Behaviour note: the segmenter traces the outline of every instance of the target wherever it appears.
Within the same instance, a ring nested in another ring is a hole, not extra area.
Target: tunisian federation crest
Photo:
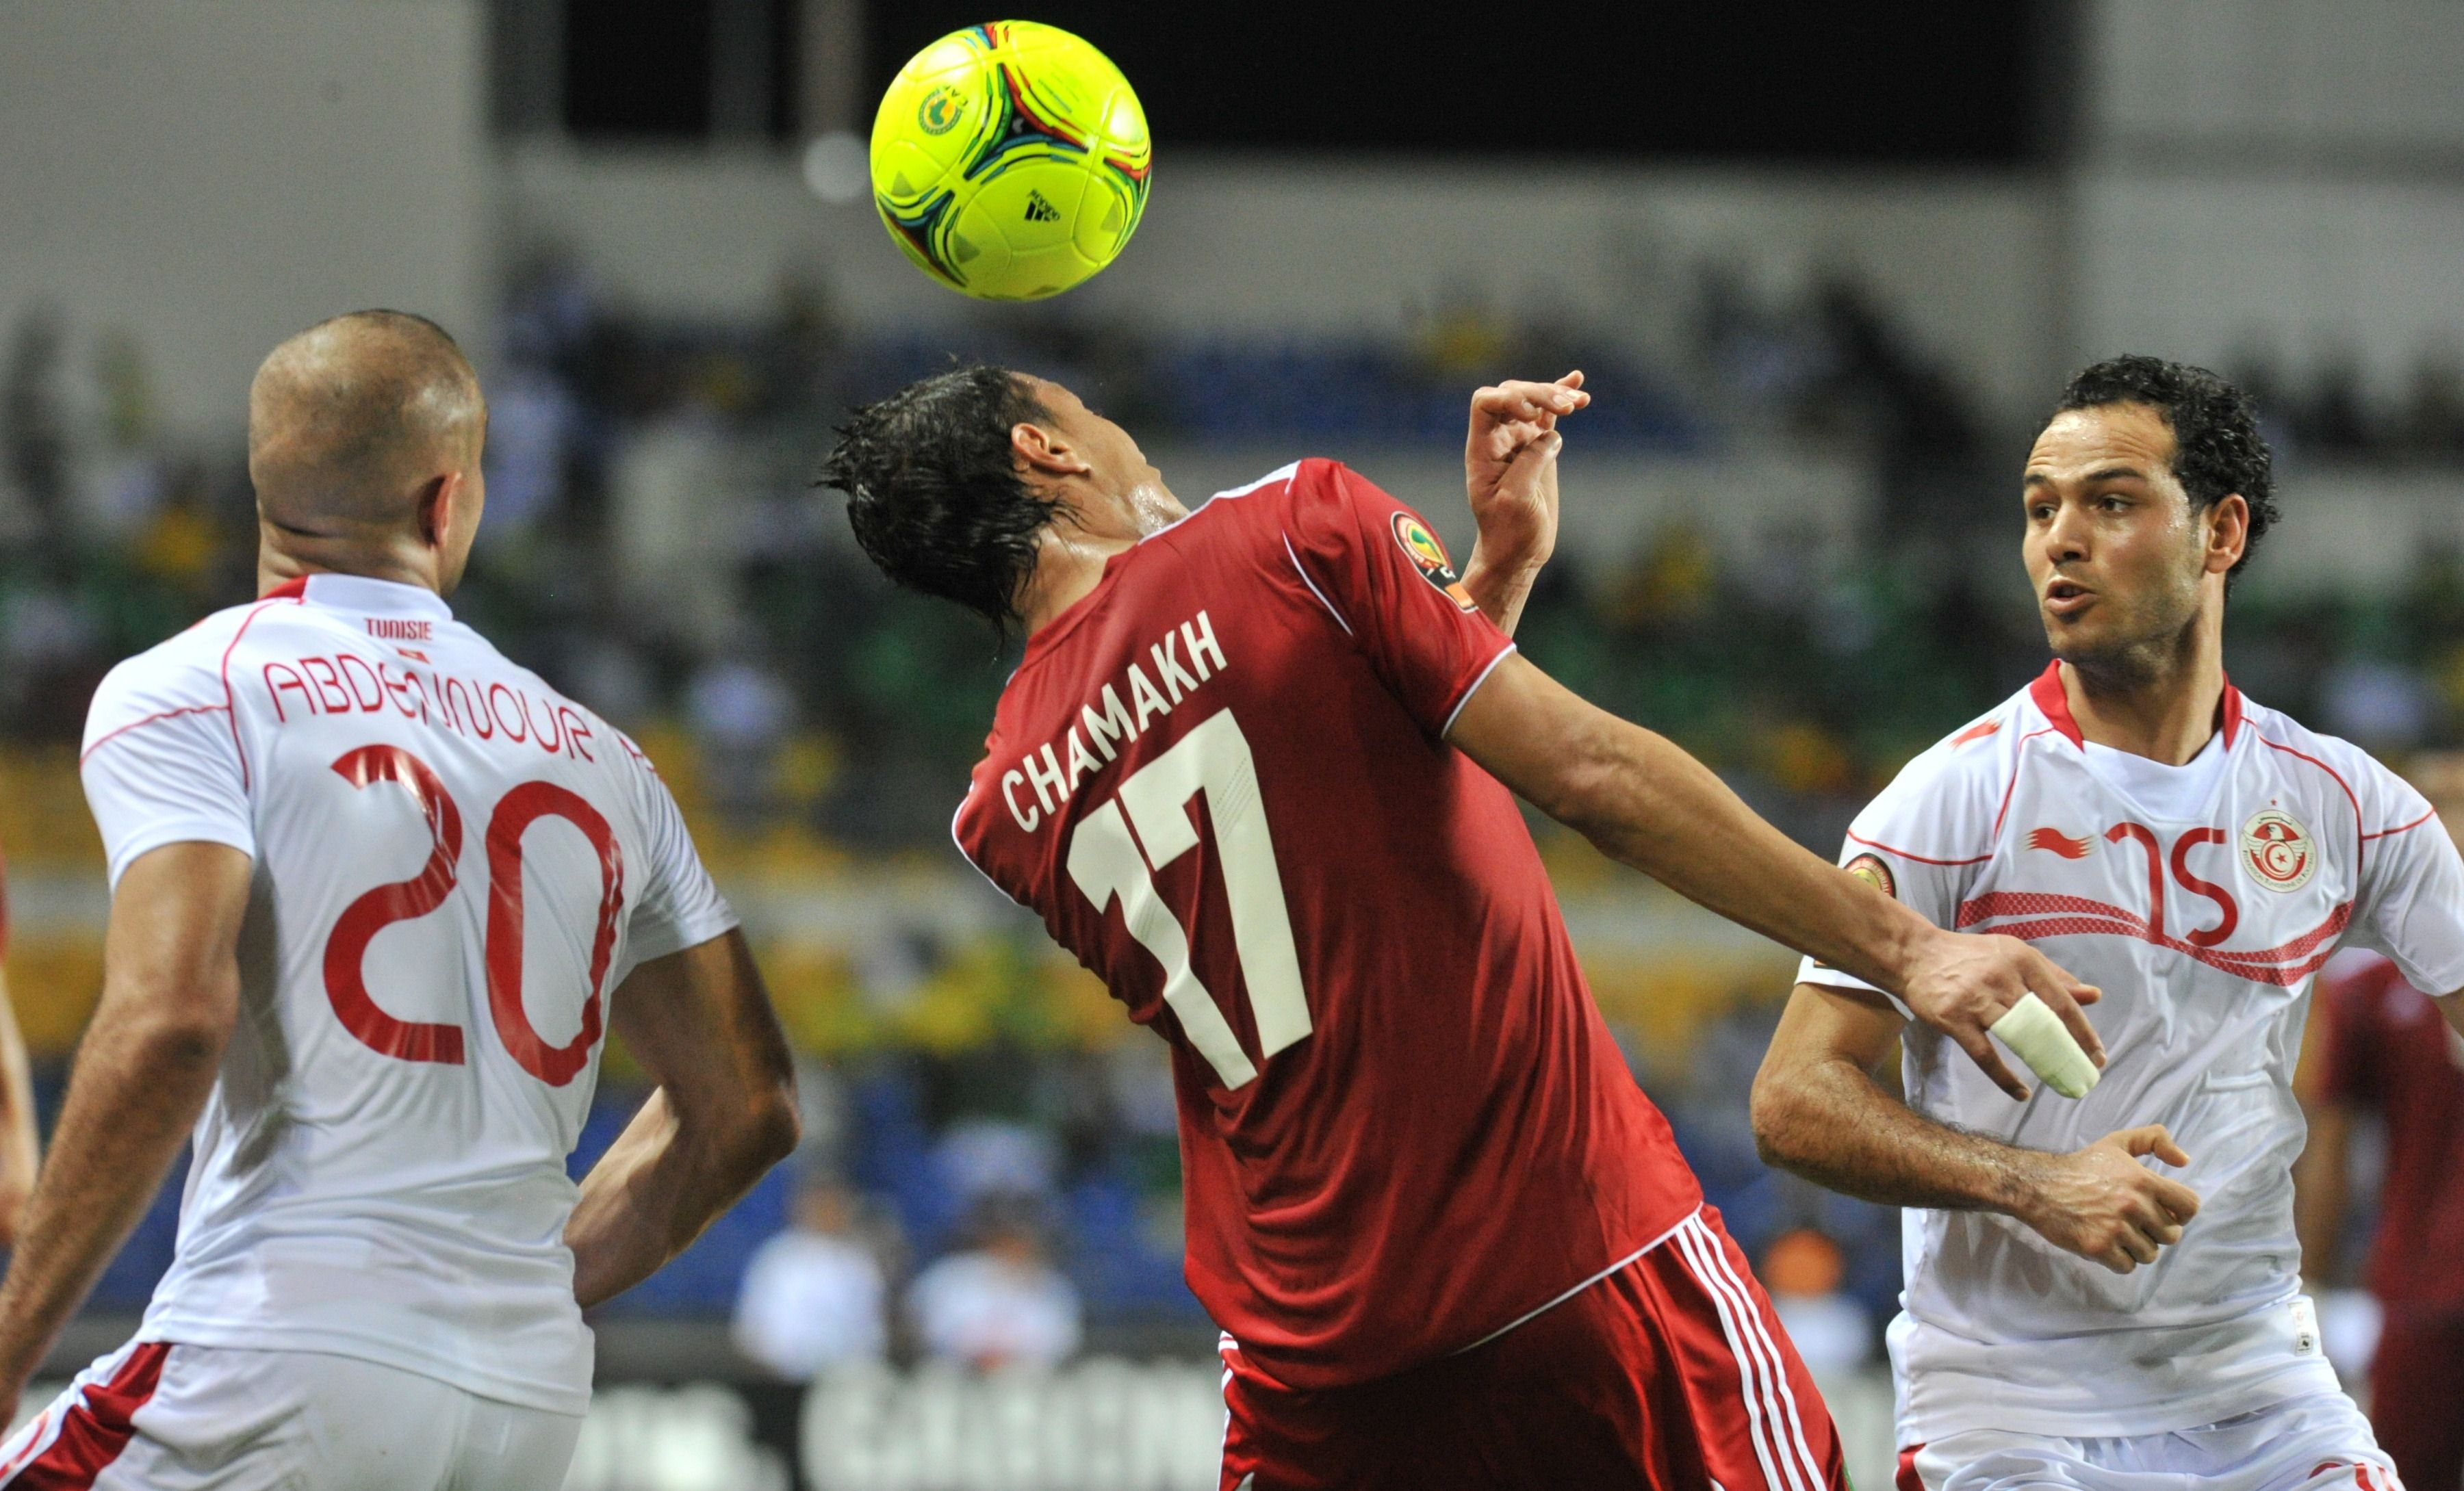
[[[2310,882],[2317,867],[2318,846],[2314,838],[2299,821],[2272,807],[2256,813],[2246,822],[2241,831],[2241,853],[2244,866],[2262,888],[2278,892],[2296,891]]]

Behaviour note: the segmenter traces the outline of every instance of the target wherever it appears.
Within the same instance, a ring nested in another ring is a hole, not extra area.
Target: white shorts
[[[2140,1436],[2072,1438],[1985,1430],[1963,1433],[1901,1453],[1898,1491],[2167,1491],[2190,1484],[2224,1491],[2403,1491],[2392,1462],[2379,1448],[2367,1422],[2353,1402],[2340,1392],[2308,1394],[2201,1428]]]
[[[85,1370],[53,1403],[0,1448],[0,1486],[28,1491],[262,1491],[305,1486],[369,1491],[559,1491],[583,1423],[582,1417],[492,1400],[423,1375],[339,1355],[134,1342]]]

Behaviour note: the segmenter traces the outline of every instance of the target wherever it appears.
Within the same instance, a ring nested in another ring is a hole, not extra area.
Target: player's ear
[[[2228,572],[2241,559],[2247,547],[2250,509],[2246,499],[2238,493],[2227,494],[2211,506],[2207,513],[2206,568],[2211,572]]]
[[[455,471],[434,476],[421,488],[415,510],[415,528],[420,540],[427,547],[443,548],[459,506],[466,500],[463,472]]]
[[[1010,441],[1013,453],[1028,470],[1059,476],[1089,473],[1091,466],[1060,432],[1032,422],[1021,421],[1010,428]]]

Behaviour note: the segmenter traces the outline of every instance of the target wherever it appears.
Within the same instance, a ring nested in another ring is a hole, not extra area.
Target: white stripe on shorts
[[[1786,1372],[1784,1356],[1751,1300],[1752,1291],[1739,1276],[1715,1237],[1697,1220],[1703,1242],[1719,1274],[1726,1280],[1755,1339],[1760,1342],[1770,1366],[1771,1381],[1786,1411],[1793,1447],[1803,1462],[1811,1488],[1820,1491],[1824,1484],[1822,1466],[1805,1438],[1800,1413]]]
[[[1759,1385],[1759,1369],[1742,1341],[1729,1302],[1724,1293],[1710,1285],[1705,1277],[1692,1229],[1682,1226],[1676,1241],[1698,1283],[1710,1296],[1740,1373],[1741,1394],[1749,1414],[1749,1438],[1764,1477],[1766,1491],[1787,1491],[1795,1484],[1793,1476],[1784,1481],[1771,1454],[1772,1440],[1765,1426],[1765,1400]]]
[[[1793,1398],[1778,1352],[1767,1346],[1749,1292],[1734,1286],[1718,1237],[1697,1219],[1681,1232],[1678,1241],[1699,1284],[1711,1296],[1733,1355],[1738,1360],[1756,1452],[1771,1491],[1825,1491],[1820,1469],[1797,1433],[1792,1441]]]

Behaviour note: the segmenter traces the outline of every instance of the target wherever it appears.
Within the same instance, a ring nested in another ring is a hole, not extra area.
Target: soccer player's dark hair
[[[2249,395],[2208,368],[2142,355],[2125,355],[2097,362],[2072,378],[2054,413],[2136,403],[2153,407],[2165,418],[2177,443],[2171,466],[2194,512],[2212,506],[2228,494],[2241,494],[2249,507],[2249,522],[2244,553],[2228,576],[2228,591],[2280,514],[2274,494],[2272,452],[2260,430],[2255,404]]]
[[[848,519],[860,547],[893,582],[965,605],[1004,632],[1019,619],[1018,601],[1037,560],[1038,536],[1059,506],[1025,481],[1010,445],[1010,430],[1016,424],[1051,418],[1019,376],[1004,368],[976,364],[937,375],[852,411],[816,483],[845,492]]]

